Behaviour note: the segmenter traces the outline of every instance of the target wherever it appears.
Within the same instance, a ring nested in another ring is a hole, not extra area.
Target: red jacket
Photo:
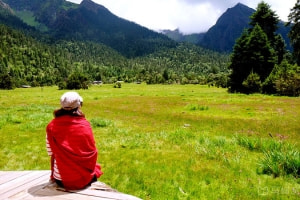
[[[66,189],[81,189],[88,185],[94,176],[98,178],[103,174],[100,165],[96,163],[97,159],[97,151],[94,138],[90,124],[84,117],[81,117],[65,115],[58,117],[54,118],[48,125],[46,130],[47,132],[47,137],[53,154],[51,160],[55,159],[62,179],[63,184]],[[51,168],[53,174],[53,162],[51,162]],[[53,178],[53,175],[50,176]]]

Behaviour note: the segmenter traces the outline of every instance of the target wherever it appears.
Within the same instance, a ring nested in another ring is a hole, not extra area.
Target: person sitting
[[[98,153],[90,123],[86,120],[85,116],[81,110],[83,103],[82,97],[76,92],[67,92],[61,96],[60,100],[61,108],[54,111],[54,117],[46,128],[46,145],[49,157],[51,155],[51,174],[50,179],[56,182],[60,187],[64,187],[65,189],[74,190],[82,189],[94,182],[103,174],[100,164],[97,163],[97,157]]]

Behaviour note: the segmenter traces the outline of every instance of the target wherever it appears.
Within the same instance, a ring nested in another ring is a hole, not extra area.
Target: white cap
[[[66,110],[70,110],[80,107],[82,102],[83,102],[83,100],[81,96],[76,92],[67,92],[65,93],[61,96],[60,101],[62,108]]]

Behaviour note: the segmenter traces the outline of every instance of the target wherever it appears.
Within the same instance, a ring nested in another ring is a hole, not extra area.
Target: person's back
[[[100,165],[96,163],[97,159],[97,151],[94,138],[90,124],[85,118],[84,114],[80,110],[82,103],[82,98],[75,92],[66,92],[61,98],[61,102],[62,108],[54,112],[55,117],[48,125],[46,130],[47,132],[47,147],[48,153],[51,157],[51,168],[52,172],[51,179],[55,180],[59,185],[64,187],[67,189],[82,189],[98,178],[103,174],[101,171]]]

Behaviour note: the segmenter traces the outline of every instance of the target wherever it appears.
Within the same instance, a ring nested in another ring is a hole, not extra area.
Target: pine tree
[[[291,41],[291,43],[293,47],[293,54],[296,61],[299,66],[300,64],[300,0],[297,0],[297,1],[294,7],[292,8],[290,13],[288,17],[288,24],[286,24],[291,26],[291,29],[288,35]]]
[[[257,9],[250,18],[251,20],[250,24],[253,28],[257,23],[259,25],[266,34],[271,46],[275,51],[276,53],[277,59],[276,64],[280,64],[283,59],[283,58],[286,53],[286,45],[284,40],[282,36],[281,35],[276,33],[276,32],[278,28],[279,18],[277,14],[273,11],[271,10],[270,5],[262,1],[262,2],[258,4]]]
[[[245,31],[237,41],[234,47],[229,67],[232,71],[230,76],[229,87],[229,92],[235,92],[250,93],[249,88],[245,81],[251,74],[255,74],[255,82],[264,82],[271,72],[274,67],[275,63],[280,63],[283,59],[285,52],[285,44],[281,36],[275,33],[279,20],[277,15],[271,10],[269,5],[263,2],[258,4],[257,11],[252,15],[250,24],[252,27]],[[256,80],[258,76],[261,80]],[[256,91],[261,90],[257,88]],[[250,76],[251,79],[254,76]],[[261,84],[257,84],[258,87]]]
[[[274,51],[271,46],[266,34],[265,33],[259,25],[256,25],[249,35],[248,42],[248,62],[251,67],[252,68],[254,73],[257,73],[260,77],[263,82],[267,77],[268,77],[272,70],[274,66],[275,62]]]
[[[232,92],[243,92],[242,83],[244,80],[248,75],[250,70],[252,69],[248,67],[247,50],[248,33],[245,29],[240,38],[238,38],[235,45],[233,49],[233,53],[231,55],[231,62],[229,66],[229,68],[232,72],[230,75],[229,87],[229,91]]]
[[[277,24],[278,26],[279,19],[276,13],[270,9],[270,6],[266,3],[262,1],[263,2],[259,3],[256,10],[250,18],[251,20],[250,24],[253,28],[257,24],[261,27],[266,34],[271,43],[273,43],[275,40],[275,33],[278,28]]]
[[[248,89],[243,83],[251,73],[256,73],[260,77],[262,82],[266,79],[272,70],[274,66],[274,54],[266,35],[259,25],[256,25],[250,33],[244,32],[241,37],[237,40],[231,59],[231,63],[229,67],[232,71],[232,73],[230,76],[230,83],[229,92],[236,92],[249,93]]]
[[[277,62],[275,63],[280,64],[282,62],[287,53],[286,48],[286,44],[282,36],[282,35],[279,34],[275,36],[275,40],[273,44],[273,49],[274,47],[275,52],[277,52]]]

